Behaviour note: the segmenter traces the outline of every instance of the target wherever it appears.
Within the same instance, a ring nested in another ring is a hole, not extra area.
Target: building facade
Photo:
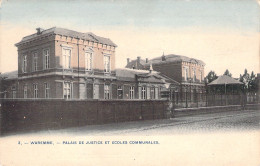
[[[140,69],[144,69],[148,70],[151,64],[152,66],[154,71],[157,71],[166,76],[180,83],[180,90],[181,98],[185,98],[187,101],[187,97],[189,101],[197,100],[194,98],[197,98],[196,94],[205,92],[204,74],[204,70],[205,64],[203,61],[192,58],[187,57],[178,55],[171,54],[169,55],[163,55],[150,60],[146,59],[146,61],[142,63],[142,65]],[[126,65],[126,68],[131,68],[136,61],[138,62],[138,59],[130,62]],[[137,66],[139,65],[135,66],[133,67],[139,67]]]
[[[37,27],[37,33],[24,37],[21,41],[15,45],[18,49],[18,71],[15,77],[8,77],[4,80],[8,86],[4,89],[3,98],[12,98],[35,99],[39,98],[74,99],[160,99],[160,88],[164,87],[167,82],[171,82],[172,80],[150,71],[137,72],[133,69],[124,71],[115,69],[115,61],[116,57],[115,50],[117,46],[110,39],[98,36],[92,33],[83,33],[61,28],[54,27],[46,30]],[[172,85],[176,85],[173,80]]]
[[[38,28],[36,33],[32,35],[24,37],[20,42],[16,44],[18,51],[18,82],[15,90],[19,92],[17,98],[64,98],[68,99],[75,98],[83,99],[88,98],[98,98],[100,95],[103,87],[105,87],[115,80],[115,51],[116,45],[109,39],[97,36],[92,33],[82,33],[55,27],[50,29],[45,30]]]

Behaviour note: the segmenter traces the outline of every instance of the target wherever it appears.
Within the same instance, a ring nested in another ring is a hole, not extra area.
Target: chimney
[[[146,63],[148,63],[148,58],[146,58]]]
[[[162,61],[166,61],[166,58],[163,54],[162,59]]]
[[[130,58],[127,58],[127,65],[130,61]]]
[[[163,51],[162,60],[162,61],[166,61],[166,58]]]
[[[37,32],[37,35],[40,35],[44,29],[43,29],[39,27],[40,28],[36,28]]]
[[[152,64],[150,64],[149,73],[152,73],[153,69]]]
[[[139,55],[137,58],[137,62],[140,63],[140,61],[141,57]]]

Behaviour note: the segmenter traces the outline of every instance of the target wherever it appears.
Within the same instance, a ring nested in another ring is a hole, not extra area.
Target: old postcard
[[[260,75],[259,71],[260,39],[260,2],[255,0],[139,0],[86,0],[49,0],[45,1],[31,0],[2,0],[0,14],[0,166],[57,165],[143,165],[189,166],[193,165],[260,166]]]

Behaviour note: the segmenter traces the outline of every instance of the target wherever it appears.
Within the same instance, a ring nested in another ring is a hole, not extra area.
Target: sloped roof
[[[135,76],[138,75],[143,74],[147,74],[150,72],[147,70],[141,70],[133,69],[123,68],[119,68],[115,70],[116,74],[116,76],[119,80],[121,79],[125,79],[134,81],[135,80]],[[159,72],[153,71],[151,72],[153,73],[157,73]]]
[[[20,42],[15,45],[17,45],[35,38],[39,36],[42,36],[48,34],[53,34],[62,35],[70,37],[78,38],[94,42],[105,44],[113,46],[118,46],[114,43],[108,38],[101,37],[94,34],[90,32],[86,33],[83,33],[67,29],[63,28],[53,27],[54,28],[47,29],[42,31],[40,35],[39,35],[36,33],[33,34],[28,36],[23,37],[23,38]]]
[[[190,62],[199,64],[204,66],[206,64],[202,61],[197,59],[187,57],[187,56],[176,55],[174,54],[170,54],[168,55],[163,55],[165,56],[165,60],[163,62],[162,57],[162,56],[154,58],[148,61],[149,62],[145,64],[147,65],[150,65],[150,63],[154,64],[158,64],[170,62]]]
[[[170,78],[163,75],[159,72],[155,71],[150,72],[149,70],[142,70],[132,69],[125,68],[121,69],[116,69],[116,76],[118,80],[131,81],[135,81],[135,77],[138,76],[138,77],[143,79],[144,82],[151,82],[166,83],[170,83],[179,84],[178,82]]]
[[[225,85],[232,84],[243,84],[243,83],[233,78],[226,75],[221,75],[223,76],[220,76],[215,80],[208,84],[209,86],[212,85],[223,85],[227,84]]]
[[[8,80],[9,79],[14,79],[18,78],[18,71],[17,70],[15,71],[7,72],[0,75],[2,77]]]

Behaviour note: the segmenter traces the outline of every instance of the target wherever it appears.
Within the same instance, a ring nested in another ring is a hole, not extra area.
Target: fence
[[[187,92],[182,93],[180,92],[172,92],[168,95],[162,96],[170,100],[174,103],[176,108],[185,108],[202,107],[217,106],[236,105],[245,105],[246,103],[250,103],[250,104],[254,103],[258,103],[259,99],[258,100],[257,95],[253,95],[235,94],[215,94],[201,93],[197,93],[191,92],[193,93]]]
[[[116,101],[108,101],[92,100],[84,101],[78,100],[74,101],[56,100],[23,100],[2,100],[0,109],[1,109],[0,115],[1,129],[2,133],[13,131],[34,130],[56,128],[62,128],[78,126],[82,126],[90,124],[101,124],[108,123],[132,121],[154,119],[159,119],[166,118],[166,113],[168,102],[160,100],[146,101],[145,100],[139,101],[124,101],[120,100]]]
[[[44,129],[61,128],[81,126],[92,124],[100,124],[142,120],[162,119],[167,117],[169,112],[169,100],[73,100],[51,99],[50,100],[44,99],[0,99],[0,134],[12,131],[35,130]],[[228,94],[224,95],[220,94],[190,93],[181,93],[175,92],[168,96],[168,98],[175,106],[175,108],[188,108],[218,106],[245,105],[248,103],[257,103],[258,99],[254,96],[251,95],[250,97],[238,94]]]

